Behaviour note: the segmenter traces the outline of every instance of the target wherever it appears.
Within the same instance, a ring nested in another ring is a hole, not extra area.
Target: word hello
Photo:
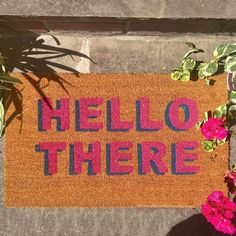
[[[82,163],[88,162],[88,175],[95,175],[101,173],[101,151],[105,147],[106,155],[106,175],[117,175],[132,174],[134,167],[128,163],[132,161],[134,149],[136,149],[137,157],[138,175],[148,174],[153,171],[156,175],[162,175],[168,172],[168,168],[165,162],[165,158],[167,153],[167,148],[165,144],[154,139],[152,142],[143,142],[135,145],[133,142],[112,142],[108,143],[103,147],[99,141],[90,143],[87,147],[87,152],[84,151],[83,142],[77,142],[68,144],[65,142],[39,142],[36,146],[36,152],[45,152],[45,162],[44,171],[45,175],[51,175],[56,174],[58,170],[57,161],[57,153],[64,151],[69,147],[70,155],[68,159],[69,174],[74,175],[78,175],[82,173]],[[128,132],[133,129],[139,132],[159,132],[163,127],[163,121],[155,120],[150,120],[150,102],[148,98],[144,97],[135,101],[136,111],[136,117],[135,121],[121,119],[121,106],[119,96],[106,101],[106,124],[96,121],[96,118],[101,117],[103,113],[99,107],[104,103],[104,99],[100,98],[82,98],[75,101],[75,131],[88,132],[97,132],[104,128],[109,132]],[[192,99],[186,98],[177,98],[167,104],[165,112],[165,122],[168,127],[176,132],[185,131],[195,126],[198,118],[198,112],[196,103]],[[52,107],[51,99],[38,100],[38,130],[43,132],[51,130],[52,119],[56,119],[57,125],[55,130],[62,132],[70,129],[70,99],[64,98],[56,101],[56,109]],[[186,162],[197,160],[197,154],[192,152],[199,144],[194,141],[186,141],[184,142],[178,142],[171,144],[171,158],[172,174],[184,175],[185,174],[196,174],[199,170],[199,166],[186,165]],[[184,119],[179,119],[179,110],[184,109]]]

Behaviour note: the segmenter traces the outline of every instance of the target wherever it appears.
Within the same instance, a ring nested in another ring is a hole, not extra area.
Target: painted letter
[[[113,142],[109,144],[107,144],[107,174],[110,175],[120,175],[129,174],[133,172],[133,166],[129,165],[120,165],[119,162],[127,162],[127,161],[132,159],[132,154],[130,153],[124,153],[125,149],[127,151],[134,145],[130,142]],[[123,153],[120,152],[123,151]]]
[[[136,111],[137,127],[137,131],[157,131],[161,129],[162,127],[162,122],[158,121],[154,121],[150,120],[150,102],[148,98],[142,98],[138,101],[136,101]]]
[[[111,99],[111,100],[107,102],[107,129],[110,131],[119,131],[124,132],[128,131],[133,128],[133,123],[129,121],[121,121],[120,114],[120,101],[118,97],[114,98]]]
[[[103,99],[101,98],[83,98],[75,102],[76,112],[75,117],[76,115],[76,130],[79,131],[98,131],[98,130],[103,128],[103,124],[100,122],[93,122],[89,121],[89,119],[93,119],[101,116],[102,113],[101,110],[94,109],[90,109],[88,108],[94,107],[96,108],[97,107],[103,103]]]
[[[187,152],[185,152],[189,150],[191,151],[198,147],[198,143],[196,142],[177,142],[176,144],[172,144],[172,174],[179,175],[190,175],[199,172],[199,166],[189,166],[191,165],[186,166],[185,163],[186,162],[191,162],[195,160],[197,160],[198,156],[197,153],[193,153]]]
[[[159,142],[145,142],[141,144],[138,144],[138,171],[140,175],[147,174],[151,172],[151,167],[156,175],[161,175],[165,173],[169,171],[163,159],[166,154],[166,147],[163,143]]]
[[[196,123],[198,119],[198,111],[196,102],[191,99],[187,98],[178,98],[168,104],[165,114],[166,122],[169,127],[173,130],[178,131],[183,131],[192,128]],[[185,120],[181,122],[179,115],[179,109],[181,106],[184,110],[185,114]]]
[[[70,103],[68,98],[60,98],[62,99],[56,101],[56,109],[53,109],[51,103],[51,99],[49,98],[45,98],[45,99],[41,100],[43,99],[38,100],[38,127],[39,131],[46,131],[51,129],[51,119],[53,119],[53,118],[57,120],[57,131],[64,131],[69,129],[70,127]]]
[[[70,146],[70,174],[72,175],[81,174],[82,172],[82,163],[84,162],[88,162],[88,175],[95,175],[101,172],[101,146],[100,142],[94,142],[88,145],[88,152],[83,152],[83,143],[81,142],[77,142],[71,145]]]
[[[45,153],[44,160],[44,174],[47,175],[51,175],[56,174],[58,170],[57,161],[57,153],[66,149],[66,143],[64,142],[41,142],[37,145],[36,146],[36,151],[39,152],[43,152]]]

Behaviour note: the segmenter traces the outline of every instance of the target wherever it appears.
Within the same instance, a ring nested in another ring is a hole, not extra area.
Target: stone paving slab
[[[123,17],[157,18],[221,18],[228,19],[235,18],[235,8],[236,0],[191,0],[193,1],[185,0],[145,0],[147,1],[139,0],[89,0],[85,1],[79,0],[46,0],[42,1],[36,0],[20,0],[20,5],[18,0],[2,0],[0,3],[0,15],[10,15],[53,16],[78,16]]]

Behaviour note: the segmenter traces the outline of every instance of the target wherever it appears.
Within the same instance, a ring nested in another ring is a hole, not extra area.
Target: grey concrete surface
[[[15,59],[9,62],[16,72],[23,68],[18,64],[18,59],[27,61],[27,63],[35,63],[39,65],[38,67],[28,67],[27,71],[38,71],[42,72],[51,68],[56,71],[68,71],[69,68],[85,73],[92,72],[169,72],[171,68],[179,64],[180,57],[184,54],[185,50],[184,41],[190,41],[194,42],[208,52],[202,58],[208,60],[210,59],[213,48],[217,45],[223,42],[234,42],[236,39],[236,35],[200,35],[196,34],[190,35],[165,35],[161,34],[147,35],[127,35],[100,34],[62,33],[51,32],[59,41],[60,45],[49,35],[44,36],[30,35],[34,38],[29,42],[34,42],[40,39],[45,39],[43,44],[48,46],[32,50],[38,54],[28,54],[27,57],[37,59],[36,61],[28,60],[21,55],[25,52],[22,48],[28,48],[27,40],[23,39],[17,38],[17,44],[23,47],[14,47],[11,52]],[[47,209],[13,209],[5,208],[2,204],[2,193],[3,163],[4,156],[0,155],[0,162],[0,235],[9,236],[27,236],[36,235],[49,236],[53,235],[58,236],[66,235],[71,236],[81,235],[89,236],[118,235],[163,236],[167,235],[174,236],[202,235],[203,236],[220,235],[213,231],[211,226],[198,214],[200,210],[190,209],[165,209],[161,208],[145,209]],[[82,56],[75,56],[71,57],[68,50],[61,57],[48,59],[47,56],[40,54],[41,51],[49,51],[60,52],[65,49],[80,52]],[[12,42],[13,46],[16,42],[10,37],[8,43]],[[68,69],[60,65],[68,66]],[[87,57],[91,57],[90,61]]]
[[[53,47],[55,52],[61,49],[69,49],[90,57],[91,60],[83,56],[75,56],[71,57],[68,52],[63,56],[46,60],[56,63],[67,66],[83,73],[92,72],[102,73],[107,72],[129,72],[133,73],[138,72],[168,73],[173,68],[179,65],[181,56],[182,57],[187,49],[184,42],[194,42],[198,47],[203,49],[206,53],[199,53],[196,58],[208,61],[212,58],[212,54],[215,47],[222,43],[231,43],[236,41],[236,34],[224,35],[187,34],[167,34],[139,35],[127,34],[123,35],[117,34],[92,34],[67,32],[50,32],[56,37],[61,45],[57,45],[54,39],[49,35],[43,35],[38,37],[37,39],[44,39],[46,45]],[[44,54],[41,56],[40,51],[51,51],[48,49],[37,49],[32,50],[39,53],[33,56],[38,59],[38,64],[45,62],[44,58],[48,56]],[[56,71],[65,71],[65,68],[61,67],[52,67]],[[20,53],[16,47],[15,53],[17,57]],[[39,67],[38,69],[42,72],[43,68]],[[12,66],[17,68],[17,64]]]
[[[147,1],[139,0],[109,0],[111,1],[103,0],[89,0],[85,1],[79,0],[57,0],[59,1],[47,0],[42,1],[36,0],[20,0],[20,5],[18,0],[0,0],[0,15],[16,15],[55,16],[91,16],[114,17],[130,17],[153,18],[197,18],[201,17],[206,18],[235,18],[235,8],[236,0],[191,0],[193,1],[185,0],[145,0]]]

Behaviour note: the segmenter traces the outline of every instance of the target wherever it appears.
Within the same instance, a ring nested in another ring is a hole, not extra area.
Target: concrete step
[[[26,49],[32,47],[36,47],[23,58],[26,62],[26,67],[30,70],[41,72],[50,72],[52,64],[55,71],[78,71],[84,73],[94,72],[101,73],[110,73],[121,72],[134,73],[138,72],[169,73],[171,69],[179,65],[181,58],[187,50],[184,42],[194,42],[196,46],[205,50],[205,53],[199,53],[195,58],[209,61],[212,57],[213,50],[220,44],[225,43],[232,43],[236,41],[236,35],[216,35],[194,34],[155,34],[151,35],[133,34],[104,34],[72,32],[51,32],[54,38],[50,35],[31,34],[27,40],[25,35],[17,39],[18,48],[16,47],[14,39],[10,37],[7,41],[8,47],[12,46],[14,51],[15,56],[12,61],[9,61],[9,67],[18,70],[19,66],[16,62],[20,61],[21,51],[22,47]],[[27,67],[31,61],[32,56],[36,61],[37,67]],[[57,58],[52,56],[57,54]],[[19,59],[15,60],[18,55]]]
[[[0,2],[0,15],[26,15],[43,16],[81,16],[112,17],[124,17],[147,18],[168,18],[172,19],[179,18],[211,18],[220,19],[218,18],[229,19],[236,18],[235,13],[235,8],[236,0],[191,0],[146,0],[147,1],[139,0],[112,0],[108,1],[104,0],[89,0],[85,1],[79,0],[56,0],[58,1],[48,0],[41,1],[35,0],[11,0],[5,1],[6,0]]]
[[[146,18],[124,17],[103,17],[91,16],[87,17],[75,16],[27,16],[4,16],[0,18],[0,23],[4,24],[11,21],[17,23],[22,28],[39,32],[62,31],[72,31],[76,32],[80,31],[95,32],[108,32],[125,33],[134,32],[132,33],[141,32],[150,32],[173,33],[203,33],[207,34],[226,33],[232,33],[236,32],[236,19],[201,18],[161,18]]]

